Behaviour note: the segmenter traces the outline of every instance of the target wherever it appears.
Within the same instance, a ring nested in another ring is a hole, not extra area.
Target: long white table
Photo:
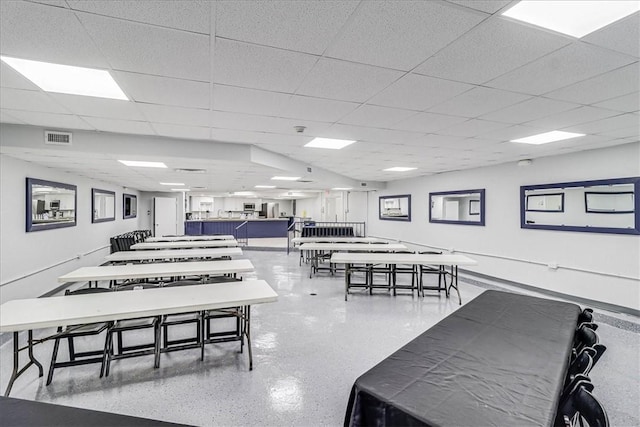
[[[39,376],[43,376],[42,366],[33,355],[33,345],[55,337],[55,335],[34,341],[32,331],[36,329],[147,317],[237,307],[245,307],[241,318],[243,323],[242,334],[246,337],[249,352],[250,370],[252,366],[252,359],[250,335],[250,305],[277,301],[277,293],[264,280],[249,280],[229,283],[159,288],[129,291],[42,298],[24,299],[8,301],[0,306],[0,332],[13,332],[14,369],[4,396],[8,396],[15,379],[33,364],[39,368]],[[19,371],[19,353],[23,350],[28,350],[29,362]],[[19,331],[28,331],[28,338],[26,347],[19,348]],[[242,338],[241,347],[245,343]]]
[[[155,263],[98,266],[82,267],[57,278],[59,283],[74,282],[85,282],[133,279],[145,279],[161,277],[202,276],[228,274],[254,271],[254,267],[250,260],[243,259],[239,260],[203,261],[189,262]]]
[[[458,265],[469,266],[477,265],[476,261],[464,255],[458,254],[407,254],[385,253],[358,253],[338,252],[332,254],[330,262],[334,264],[345,264],[345,302],[348,296],[351,285],[350,280],[350,271],[353,264],[388,264],[392,265],[396,264],[438,266],[450,266],[451,283],[446,293],[448,298],[450,288],[455,288],[459,298],[459,302],[461,305],[461,298],[458,286]]]
[[[319,270],[319,260],[325,253],[329,253],[337,251],[342,251],[349,252],[354,251],[387,252],[404,251],[408,249],[405,245],[397,243],[304,243],[300,245],[300,251],[310,251],[307,253],[311,254],[311,264],[309,277],[311,278],[313,274]],[[329,269],[332,273],[335,270],[330,265]]]
[[[383,243],[387,241],[378,238],[370,237],[347,237],[333,236],[319,236],[317,237],[298,237],[291,239],[291,242],[295,244],[312,243]]]
[[[143,242],[132,245],[130,249],[134,250],[179,249],[209,248],[220,247],[234,247],[238,246],[237,240],[211,240],[209,241],[186,241],[164,242]]]
[[[242,255],[242,249],[235,247],[230,248],[215,248],[193,249],[176,249],[158,250],[136,251],[120,251],[106,256],[105,259],[110,262],[126,262],[141,261],[164,260],[193,259],[191,258],[215,258],[237,256]]]
[[[145,239],[145,242],[166,242],[189,241],[205,241],[228,240],[235,240],[235,236],[231,235],[185,235],[181,236],[173,236],[151,237]]]

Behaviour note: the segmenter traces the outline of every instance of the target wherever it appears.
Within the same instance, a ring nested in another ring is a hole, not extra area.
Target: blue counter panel
[[[202,235],[202,222],[185,222],[185,234],[188,235],[197,236]]]
[[[246,233],[243,228],[236,232],[236,228],[246,221],[239,220],[237,221],[191,221],[185,222],[185,235],[233,235],[237,237],[244,238]],[[257,221],[248,221],[246,232],[248,238],[287,237],[288,222],[286,220],[278,221]]]

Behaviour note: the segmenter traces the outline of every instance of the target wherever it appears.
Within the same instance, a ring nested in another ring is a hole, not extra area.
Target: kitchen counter
[[[220,218],[198,219],[186,220],[185,223],[192,222],[211,222],[240,221],[242,222],[247,221],[288,221],[288,217],[284,218],[251,218],[247,219],[241,218]]]
[[[230,218],[218,218],[213,219],[189,220],[185,221],[185,235],[205,235],[228,234],[233,235],[238,239],[249,238],[286,237],[289,225],[293,218],[274,218],[252,219]],[[248,223],[243,225],[246,221]]]

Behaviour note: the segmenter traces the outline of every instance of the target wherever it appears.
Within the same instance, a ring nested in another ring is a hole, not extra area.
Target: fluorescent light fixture
[[[36,61],[0,56],[0,59],[45,91],[52,92],[123,100],[129,100],[108,71]]]
[[[254,192],[250,191],[236,191],[238,192],[234,192],[233,195],[238,196],[254,196],[255,194]]]
[[[383,169],[383,171],[394,172],[404,172],[414,170],[418,168],[412,167],[390,167],[392,168]]]
[[[271,178],[271,180],[275,180],[290,181],[296,181],[300,179],[301,177],[282,176],[275,176]]]
[[[167,168],[167,166],[162,162],[140,161],[118,160],[121,163],[127,166],[134,167],[140,167],[161,168]]]
[[[585,136],[585,134],[576,133],[560,131],[552,131],[544,133],[522,138],[511,140],[510,142],[522,143],[538,145],[558,141],[574,138],[578,137]]]
[[[170,186],[182,186],[186,184],[182,183],[172,183],[160,182],[161,185]]]
[[[336,188],[332,188],[332,190],[339,191],[347,191],[353,189],[350,187],[334,187]]]
[[[315,148],[334,149],[336,150],[341,149],[357,141],[351,140],[347,140],[324,138],[314,138],[313,140],[306,144],[305,143],[305,147]]]
[[[518,3],[506,11],[501,15],[575,37],[580,38],[640,10],[640,2],[634,0],[608,1],[550,0],[525,0]]]
[[[255,188],[268,189],[273,189],[277,187],[273,185],[255,185],[254,189]]]
[[[182,188],[175,188],[171,189],[171,191],[182,192],[186,192],[190,191],[190,189]]]

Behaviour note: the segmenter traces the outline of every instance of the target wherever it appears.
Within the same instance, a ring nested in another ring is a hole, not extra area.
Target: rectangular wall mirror
[[[137,196],[130,194],[123,194],[123,219],[131,218],[135,218],[137,215]]]
[[[97,223],[111,221],[115,221],[115,192],[106,190],[92,188],[92,222]]]
[[[640,234],[639,203],[637,195],[640,190],[640,177],[614,179],[521,186],[521,228],[623,234]]]
[[[77,187],[73,185],[55,182],[32,178],[26,178],[26,231],[29,232],[57,228],[76,226]]]
[[[411,195],[395,195],[393,196],[383,196],[379,197],[379,219],[384,220],[411,221]]]
[[[485,204],[484,200],[485,194],[485,189],[475,189],[473,190],[466,190],[439,192],[429,193],[429,221],[433,223],[461,224],[485,226]]]

